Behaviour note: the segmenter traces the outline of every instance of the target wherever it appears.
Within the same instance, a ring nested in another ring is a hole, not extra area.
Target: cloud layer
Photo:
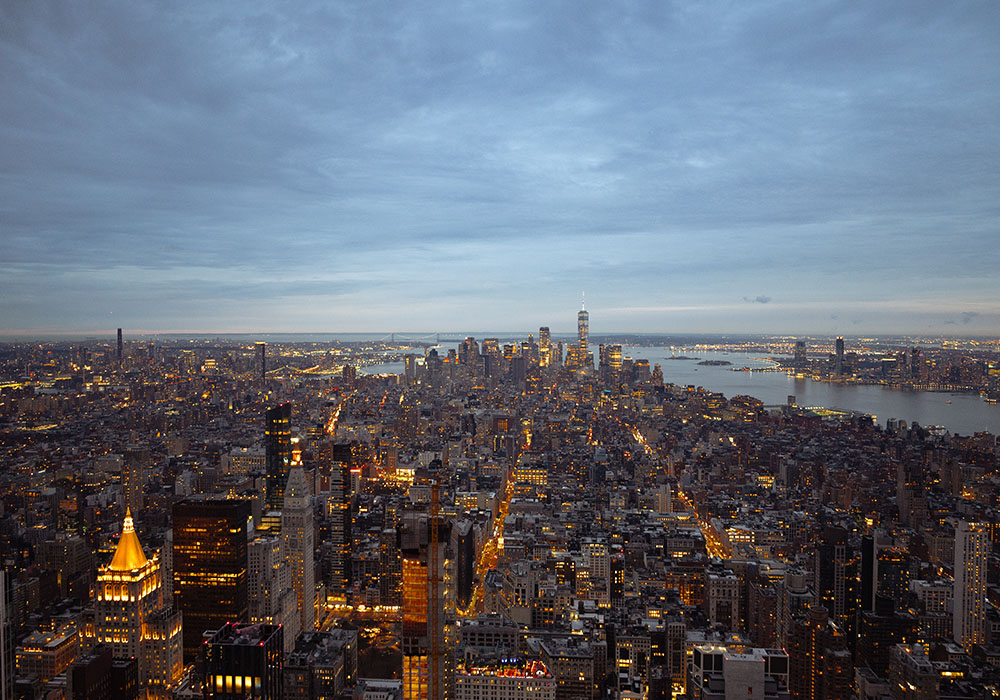
[[[634,3],[592,6],[575,2],[467,3],[77,3],[39,0],[0,5],[0,329],[11,329],[398,330],[524,329],[542,325],[571,330],[581,289],[597,330],[817,332],[935,331],[958,319],[962,332],[1000,332],[995,299],[1000,163],[1000,13],[995,4],[790,2]]]

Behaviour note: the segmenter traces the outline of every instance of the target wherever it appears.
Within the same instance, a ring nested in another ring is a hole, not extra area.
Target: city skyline
[[[117,327],[169,332],[351,332],[488,327],[511,331],[552,324],[558,334],[584,288],[598,333],[1000,334],[995,292],[1000,95],[996,90],[1000,12],[989,2],[956,7],[923,1],[898,7],[774,2],[696,6],[653,3],[610,8],[555,4],[364,6],[333,4],[279,6],[130,4],[93,6],[23,3],[0,7],[1,90],[0,151],[0,331],[5,335],[112,332]]]

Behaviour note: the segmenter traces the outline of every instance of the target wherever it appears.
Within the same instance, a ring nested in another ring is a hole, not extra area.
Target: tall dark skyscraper
[[[122,328],[117,328],[117,362],[119,366],[122,364],[123,358],[123,345]]]
[[[849,542],[848,533],[843,527],[825,526],[817,544],[814,571],[814,588],[818,601],[830,614],[830,618],[848,635],[853,634],[856,628],[856,619],[859,597],[857,575],[860,561],[857,553]]]
[[[860,588],[860,611],[865,612],[874,610],[877,587],[877,572],[876,572],[878,549],[874,535],[862,536]]]
[[[331,472],[329,507],[331,523],[329,535],[329,545],[331,553],[331,570],[328,582],[331,593],[337,596],[345,596],[350,583],[351,569],[351,545],[353,540],[351,479],[350,474],[353,458],[350,444],[331,444],[330,465]]]
[[[262,381],[266,380],[266,342],[257,342],[256,344],[259,349],[260,367],[261,377]]]
[[[834,372],[836,376],[841,376],[844,372],[845,345],[843,337],[838,337],[835,342],[835,365]]]
[[[463,608],[469,604],[473,591],[475,572],[475,536],[472,520],[464,519],[453,524],[451,535],[451,542],[454,559],[456,600],[459,606]]]
[[[803,368],[807,366],[807,351],[805,341],[800,340],[795,342],[794,351],[794,366],[797,368]]]
[[[196,655],[205,630],[215,630],[228,623],[248,620],[247,557],[247,540],[250,503],[244,500],[209,500],[202,498],[190,498],[176,503],[173,508],[173,592],[175,604],[183,612],[184,660],[189,663]]]
[[[13,698],[13,681],[16,673],[15,664],[15,651],[13,609],[13,603],[10,583],[7,572],[0,567],[0,698]]]
[[[290,421],[291,417],[291,404],[286,402],[270,408],[266,412],[266,430],[265,434],[266,446],[266,510],[271,511],[281,511],[283,504],[285,487],[292,458]]]

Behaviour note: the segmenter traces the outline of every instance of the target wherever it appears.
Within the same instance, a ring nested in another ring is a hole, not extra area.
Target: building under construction
[[[451,674],[452,661],[449,650],[450,629],[454,614],[454,597],[446,546],[450,538],[450,526],[436,511],[436,498],[432,497],[431,513],[410,512],[404,515],[398,530],[399,542],[402,560],[402,610],[403,696],[408,700],[443,700],[450,696],[448,685]]]

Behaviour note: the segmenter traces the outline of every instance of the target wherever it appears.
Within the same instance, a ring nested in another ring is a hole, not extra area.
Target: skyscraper
[[[821,605],[815,604],[809,607],[807,617],[796,618],[792,623],[787,642],[789,661],[789,689],[793,698],[804,700],[823,700],[849,697],[854,671],[847,645],[847,639],[840,627],[832,623],[827,609]]]
[[[835,357],[834,374],[837,376],[842,376],[844,372],[845,346],[843,337],[838,337],[835,342]]]
[[[352,499],[350,471],[353,457],[350,444],[330,444],[330,495],[328,501],[328,512],[330,519],[330,526],[327,548],[330,556],[328,584],[329,592],[336,597],[346,599],[347,588],[350,584],[351,564],[351,546],[353,538],[353,521],[351,503]]]
[[[295,592],[300,622],[300,631],[309,633],[315,629],[314,531],[311,495],[304,471],[300,465],[291,470],[285,493],[285,505],[282,511],[281,524],[281,534],[283,555],[290,568],[292,588]]]
[[[260,534],[248,542],[248,618],[250,623],[263,623],[283,626],[285,651],[292,651],[300,626],[300,618],[297,601],[291,582],[291,567],[282,554],[281,537],[270,534]]]
[[[586,357],[588,352],[589,334],[589,314],[581,303],[581,309],[578,313],[578,343],[581,360],[582,362]]]
[[[849,542],[849,533],[842,527],[824,526],[817,545],[814,569],[814,590],[818,600],[830,614],[830,618],[842,628],[848,635],[853,634],[856,627],[856,619],[859,597],[857,577],[859,558],[857,553]]]
[[[971,653],[971,645],[985,643],[986,610],[985,606],[987,563],[990,552],[990,544],[988,526],[984,523],[961,521],[955,527],[954,566],[954,600],[953,639]]]
[[[447,602],[450,596],[445,587],[444,548],[449,536],[438,516],[414,513],[410,513],[401,525],[399,533],[402,558],[402,610],[403,696],[405,700],[440,700],[447,697],[446,684],[450,678],[447,662],[450,658],[445,646]]]
[[[800,369],[806,367],[808,363],[806,351],[806,343],[800,340],[795,342],[794,351],[794,366]]]
[[[201,643],[204,631],[217,629],[226,623],[246,620],[248,615],[247,572],[247,540],[250,502],[242,500],[209,500],[202,498],[190,498],[176,503],[173,508],[173,589],[175,604],[184,614],[184,657],[186,661],[193,660]]]
[[[159,558],[147,559],[135,532],[131,513],[127,512],[115,554],[108,565],[98,570],[93,608],[83,626],[82,640],[85,653],[93,652],[100,644],[109,647],[114,658],[123,659],[134,658],[138,660],[138,680],[145,697],[169,697],[169,688],[179,681],[183,672],[182,655],[182,620],[179,612],[164,606]]]
[[[281,511],[283,504],[285,487],[292,458],[291,439],[291,404],[286,402],[270,408],[266,412],[265,444],[266,454],[266,502],[265,506],[268,511]]]
[[[122,328],[117,328],[117,350],[116,355],[118,367],[122,365],[123,357],[123,345]]]
[[[547,367],[551,364],[552,356],[552,349],[550,331],[549,326],[541,326],[539,329],[539,339],[538,343],[539,349],[539,362],[540,366]]]
[[[15,674],[15,656],[14,627],[11,590],[10,583],[7,572],[0,566],[0,698],[6,700],[13,697],[13,682]]]
[[[266,380],[266,342],[257,342],[256,345],[259,349],[260,369],[260,375],[262,381]]]
[[[147,470],[153,462],[150,449],[146,447],[135,447],[127,450],[124,455],[121,472],[121,483],[125,509],[134,512],[139,512],[143,505],[145,483],[147,479]]]

